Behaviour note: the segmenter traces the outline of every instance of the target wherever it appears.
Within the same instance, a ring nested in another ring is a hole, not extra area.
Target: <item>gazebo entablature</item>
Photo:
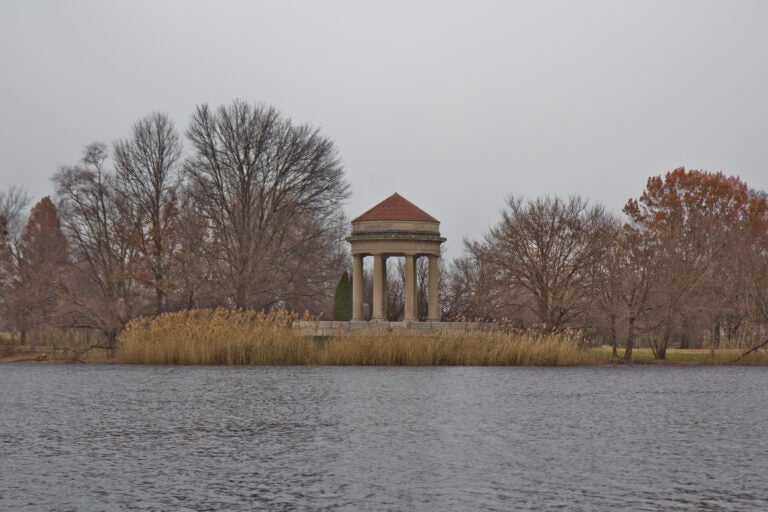
[[[426,256],[440,256],[440,247],[439,243],[418,241],[410,241],[406,244],[401,244],[394,248],[390,240],[360,240],[355,242],[351,242],[353,248],[351,252],[352,256],[360,255],[364,257],[378,254],[382,254],[386,256],[413,256],[417,257]]]

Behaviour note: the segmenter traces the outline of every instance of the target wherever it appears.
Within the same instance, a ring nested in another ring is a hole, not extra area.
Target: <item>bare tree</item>
[[[23,213],[29,202],[29,197],[25,191],[19,187],[12,187],[5,191],[0,191],[0,235],[3,240],[3,250],[7,251],[8,261],[12,259],[18,259],[19,255],[18,247],[23,227],[25,222]]]
[[[13,238],[17,239],[20,235],[24,224],[24,218],[23,213],[30,200],[28,194],[20,187],[12,186],[6,191],[0,191],[0,218],[3,230],[1,234],[9,238]]]
[[[445,281],[445,288],[442,299],[444,318],[451,321],[474,320],[498,320],[503,318],[510,320],[510,312],[518,310],[516,306],[521,302],[513,291],[499,287],[493,278],[493,272],[490,267],[485,261],[478,257],[484,249],[481,244],[465,241],[468,254],[455,259],[450,263]]]
[[[621,246],[622,228],[618,219],[606,218],[606,224],[604,232],[605,237],[598,242],[600,246],[588,269],[589,274],[586,283],[588,287],[590,302],[593,306],[590,312],[592,319],[590,327],[592,331],[599,332],[603,326],[607,332],[607,337],[612,349],[614,360],[618,357],[619,324],[624,310],[622,302],[622,282],[624,266],[622,259]]]
[[[502,221],[486,234],[482,242],[468,245],[469,252],[492,271],[493,286],[500,290],[513,290],[521,292],[527,307],[544,330],[556,330],[569,324],[582,314],[587,295],[586,282],[590,265],[600,256],[601,243],[611,223],[602,206],[588,206],[587,200],[572,196],[568,201],[547,197],[525,202],[520,198],[510,197],[507,202],[507,209],[502,212]]]
[[[181,155],[181,142],[172,122],[166,114],[154,113],[137,122],[133,127],[130,138],[114,143],[115,177],[115,187],[117,204],[127,222],[128,232],[124,234],[136,249],[136,260],[132,265],[137,281],[153,290],[155,295],[154,313],[158,314],[167,308],[166,295],[173,285],[169,278],[176,242],[178,211],[177,197],[178,181],[177,164]]]
[[[18,326],[23,317],[23,311],[20,311],[16,300],[15,293],[22,279],[20,270],[22,257],[21,248],[21,235],[24,224],[23,212],[29,201],[29,197],[23,189],[18,187],[12,187],[5,191],[0,191],[0,310],[2,314],[4,323]],[[25,331],[22,330],[22,338]]]
[[[405,302],[404,298],[405,288],[405,263],[404,258],[387,258],[387,278],[386,289],[387,293],[385,314],[388,321],[399,321],[403,319],[405,311]]]
[[[340,267],[327,274],[327,278],[318,278],[324,265],[335,262],[335,258],[326,256],[329,250],[335,254],[338,238],[334,224],[342,203],[350,192],[334,144],[310,126],[295,126],[272,107],[249,105],[241,100],[213,111],[206,104],[197,108],[186,133],[195,153],[185,166],[196,201],[207,222],[211,240],[210,250],[220,264],[211,268],[231,305],[246,308],[262,308],[294,303],[321,294],[328,300]]]
[[[53,177],[64,233],[68,238],[72,255],[70,280],[66,292],[66,301],[73,326],[87,327],[100,330],[112,343],[126,322],[135,316],[140,307],[137,287],[132,277],[134,273],[130,267],[135,255],[128,238],[122,235],[130,231],[131,219],[123,217],[117,207],[114,189],[106,164],[108,154],[105,144],[95,143],[86,147],[83,158],[80,163],[74,166],[61,168]]]
[[[618,261],[620,277],[620,299],[625,308],[627,316],[627,329],[624,359],[628,362],[632,361],[634,347],[638,331],[638,322],[644,319],[648,319],[647,323],[651,324],[652,294],[659,281],[659,277],[655,258],[654,247],[651,241],[645,239],[629,225],[625,225],[619,245]]]
[[[212,251],[211,235],[203,212],[188,190],[182,188],[180,194],[180,206],[177,219],[176,248],[172,256],[173,260],[169,268],[170,280],[175,284],[170,293],[170,308],[174,310],[221,306],[226,303],[213,282],[217,262]]]
[[[743,278],[743,287],[746,312],[755,324],[760,327],[761,334],[765,335],[768,331],[768,227],[764,227],[762,235],[751,239],[749,245],[743,246],[739,253],[742,263],[741,267],[744,271]],[[764,224],[768,226],[768,216],[766,214]]]
[[[282,261],[277,274],[283,281],[276,284],[275,291],[279,296],[280,305],[294,311],[306,311],[323,314],[328,318],[332,318],[332,309],[334,285],[339,271],[351,267],[347,244],[344,240],[348,230],[348,224],[343,214],[338,211],[324,219],[309,221],[300,226],[294,226],[295,229],[286,229],[286,238],[278,262]]]
[[[473,305],[478,278],[478,266],[470,256],[465,255],[452,260],[448,268],[447,285],[445,293],[441,301],[443,308],[443,314],[445,318],[454,321],[463,318],[470,318],[476,315]]]

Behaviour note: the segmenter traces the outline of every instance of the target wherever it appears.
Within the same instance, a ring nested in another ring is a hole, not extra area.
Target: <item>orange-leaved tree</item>
[[[4,290],[4,312],[7,320],[15,331],[21,333],[22,341],[26,340],[28,333],[34,333],[38,339],[41,334],[50,328],[60,327],[62,320],[62,302],[61,298],[66,273],[67,257],[67,242],[62,232],[56,208],[49,197],[45,197],[33,207],[16,245],[12,258],[4,258],[6,267],[14,276],[13,280],[6,283]]]
[[[751,190],[737,177],[697,170],[688,171],[681,167],[664,175],[649,178],[640,199],[630,199],[623,210],[630,220],[626,227],[627,237],[643,244],[643,252],[654,256],[646,261],[653,265],[654,283],[651,305],[647,310],[646,327],[655,357],[665,360],[667,347],[673,338],[679,339],[682,347],[705,334],[698,326],[709,320],[708,330],[717,342],[722,331],[735,335],[744,314],[743,294],[744,274],[742,253],[755,241],[755,235],[765,223],[765,197]]]

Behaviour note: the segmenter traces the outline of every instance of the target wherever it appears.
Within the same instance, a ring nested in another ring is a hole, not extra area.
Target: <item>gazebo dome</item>
[[[369,221],[414,221],[439,223],[435,218],[428,214],[396,192],[353,220],[352,222]]]
[[[440,236],[439,221],[397,193],[395,193],[353,220],[351,234],[347,239],[350,243],[365,240],[403,240],[416,241],[421,240],[439,243],[436,249],[439,256],[439,246],[445,239]],[[422,254],[435,253],[435,247],[431,247]],[[420,250],[413,248],[417,253]]]

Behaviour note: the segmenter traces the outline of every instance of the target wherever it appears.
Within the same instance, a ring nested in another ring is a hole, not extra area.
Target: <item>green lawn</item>
[[[768,364],[768,352],[764,351],[756,352],[736,362],[745,349],[718,349],[713,352],[709,349],[668,349],[666,355],[666,362],[683,364],[704,365],[716,364],[720,365],[737,364]],[[654,359],[651,348],[639,348],[633,350],[633,362],[637,363],[652,362],[662,362]],[[610,346],[603,346],[593,350],[605,353],[609,358],[612,351]],[[621,347],[618,351],[618,359],[623,359],[625,351]]]

